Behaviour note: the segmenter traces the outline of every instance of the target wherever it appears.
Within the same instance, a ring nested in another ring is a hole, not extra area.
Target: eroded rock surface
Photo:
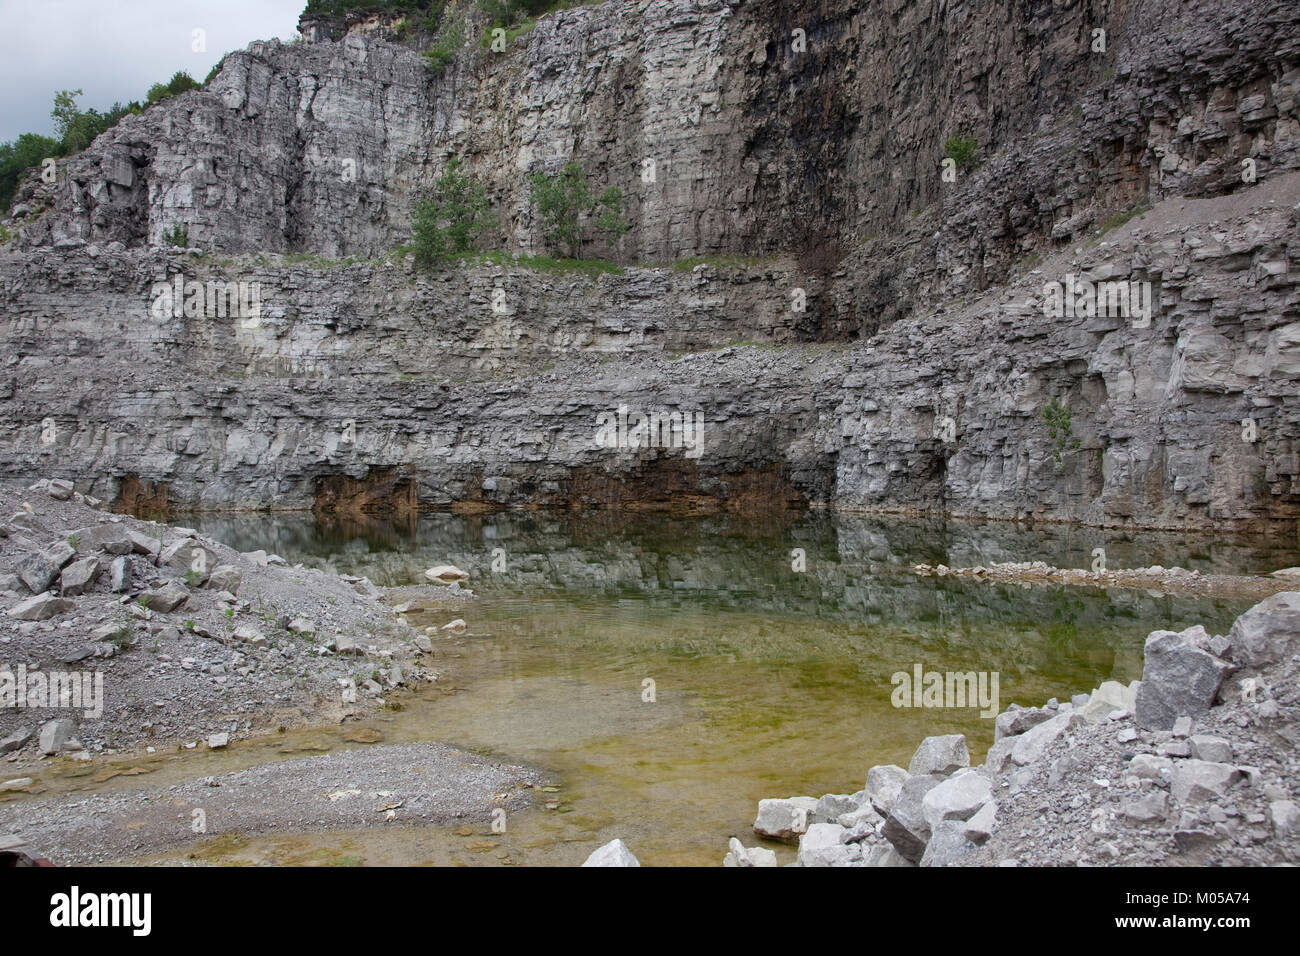
[[[1025,11],[1006,0],[970,10],[907,2],[887,18],[843,0],[824,4],[662,0],[585,6],[547,16],[501,55],[472,44],[440,78],[387,29],[308,26],[313,43],[258,43],[229,56],[213,83],[133,116],[60,165],[55,184],[31,176],[19,190],[0,259],[0,406],[13,426],[0,436],[0,463],[9,474],[80,481],[77,490],[138,510],[183,506],[390,510],[524,505],[747,508],[813,502],[865,509],[1061,519],[1149,527],[1291,526],[1300,514],[1296,459],[1300,329],[1292,314],[1300,157],[1300,10],[1265,2],[1199,5],[1143,0],[1110,18],[1107,55],[1093,53],[1085,7]],[[420,275],[396,248],[408,239],[410,204],[456,153],[490,184],[508,254],[542,250],[521,172],[577,159],[598,183],[623,189],[631,229],[617,250],[593,244],[587,253],[645,264],[713,253],[764,257],[751,265],[688,261],[686,270],[629,266],[621,274],[541,271],[509,261]],[[614,454],[596,443],[595,416],[621,407],[701,412],[706,425],[698,458],[673,448]],[[1045,282],[1149,283],[1154,315],[1044,315]],[[153,284],[180,280],[257,285],[257,316],[154,312]],[[977,140],[980,164],[944,183],[941,143],[963,129]],[[1055,448],[1040,414],[1053,397],[1070,406],[1075,447]],[[161,237],[184,224],[193,248],[170,251]],[[788,41],[796,25],[808,33],[803,54]],[[1116,227],[1123,214],[1148,203],[1151,211]]]

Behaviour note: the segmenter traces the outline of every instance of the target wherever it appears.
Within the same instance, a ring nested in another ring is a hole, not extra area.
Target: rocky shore
[[[239,553],[195,531],[108,513],[65,481],[52,480],[26,487],[11,483],[0,486],[0,694],[0,750],[12,762],[61,753],[81,757],[143,747],[223,747],[233,739],[303,724],[332,723],[380,710],[400,689],[438,678],[429,661],[430,639],[405,623],[384,593],[368,581],[295,566],[262,551]],[[73,679],[84,700],[68,694]]]
[[[753,831],[762,838],[799,845],[796,866],[1287,865],[1300,861],[1300,816],[1296,788],[1300,734],[1300,591],[1270,596],[1237,619],[1227,635],[1211,635],[1198,625],[1180,632],[1154,631],[1146,639],[1143,678],[1127,686],[1108,681],[1088,695],[1029,708],[1014,706],[996,717],[995,742],[982,765],[972,766],[964,735],[931,736],[922,741],[907,768],[891,765],[870,767],[863,787],[854,793],[761,800]],[[764,846],[748,848],[733,836],[725,866],[777,866],[776,853]]]

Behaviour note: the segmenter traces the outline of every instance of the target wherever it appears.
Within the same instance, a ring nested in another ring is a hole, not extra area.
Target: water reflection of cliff
[[[482,515],[427,514],[396,522],[359,518],[203,517],[198,522],[205,533],[242,550],[262,548],[310,566],[367,576],[382,585],[415,583],[430,564],[453,562],[471,573],[470,587],[492,592],[625,593],[652,602],[706,601],[713,606],[900,627],[912,622],[952,633],[994,625],[1032,627],[1050,642],[1066,646],[1081,633],[1120,628],[1127,633],[1197,622],[1223,629],[1243,607],[1238,603],[1129,591],[1035,588],[916,577],[906,569],[917,563],[959,566],[1039,559],[1063,567],[1088,567],[1094,547],[1105,547],[1110,568],[1162,564],[1206,571],[1259,573],[1300,562],[1298,551],[1263,540],[1198,538],[1145,532],[1137,535],[1053,526],[1028,529],[1010,524],[904,520],[812,513],[761,520],[723,516],[684,518],[629,516],[601,512],[586,516],[529,512]],[[796,548],[802,551],[806,571],[795,572]]]

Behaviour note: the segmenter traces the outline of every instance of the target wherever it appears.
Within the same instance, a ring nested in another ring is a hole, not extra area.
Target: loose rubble
[[[20,682],[53,672],[102,673],[102,709],[15,705],[0,707],[0,750],[11,762],[61,754],[84,757],[149,744],[166,746],[203,739],[230,742],[275,728],[356,718],[385,705],[384,693],[438,678],[424,663],[433,646],[386,603],[386,594],[365,579],[341,577],[297,566],[261,551],[241,554],[194,531],[103,512],[94,499],[76,492],[72,482],[56,479],[25,487],[11,482],[0,485],[0,692],[21,696]]]
[[[1147,638],[1143,677],[1127,686],[1113,681],[1064,703],[1052,700],[1040,708],[1011,707],[995,719],[995,741],[982,765],[972,768],[964,735],[929,736],[919,744],[907,770],[893,765],[871,766],[863,789],[854,794],[760,800],[754,831],[761,837],[798,845],[794,866],[1273,865],[1300,862],[1300,812],[1296,791],[1300,768],[1300,592],[1283,592],[1267,598],[1238,618],[1227,636],[1208,634],[1203,627],[1154,632]],[[754,862],[756,852],[732,837],[724,866],[777,865]]]

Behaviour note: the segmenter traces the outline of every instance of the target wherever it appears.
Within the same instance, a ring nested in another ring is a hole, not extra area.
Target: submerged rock
[[[852,795],[828,794],[815,802],[817,819],[800,842],[798,863],[805,866],[1106,865],[1129,861],[1143,864],[1256,865],[1293,859],[1299,822],[1290,745],[1297,731],[1288,709],[1300,654],[1290,653],[1274,664],[1243,675],[1241,693],[1220,693],[1219,678],[1233,665],[1219,656],[1239,647],[1268,645],[1267,633],[1283,633],[1292,603],[1277,601],[1283,628],[1274,629],[1253,607],[1247,627],[1235,627],[1232,641],[1196,626],[1177,633],[1154,631],[1146,643],[1151,653],[1142,682],[1106,681],[1090,695],[1077,695],[1066,705],[1051,699],[1041,708],[1014,708],[998,722],[1001,733],[981,768],[961,767],[965,743],[959,735],[925,737],[912,761],[916,775],[895,766],[871,767],[865,790]],[[1169,723],[1157,730],[1135,728],[1131,707],[1148,715],[1162,707]],[[824,823],[820,817],[857,801],[858,808]],[[1234,756],[1260,765],[1234,765]]]

